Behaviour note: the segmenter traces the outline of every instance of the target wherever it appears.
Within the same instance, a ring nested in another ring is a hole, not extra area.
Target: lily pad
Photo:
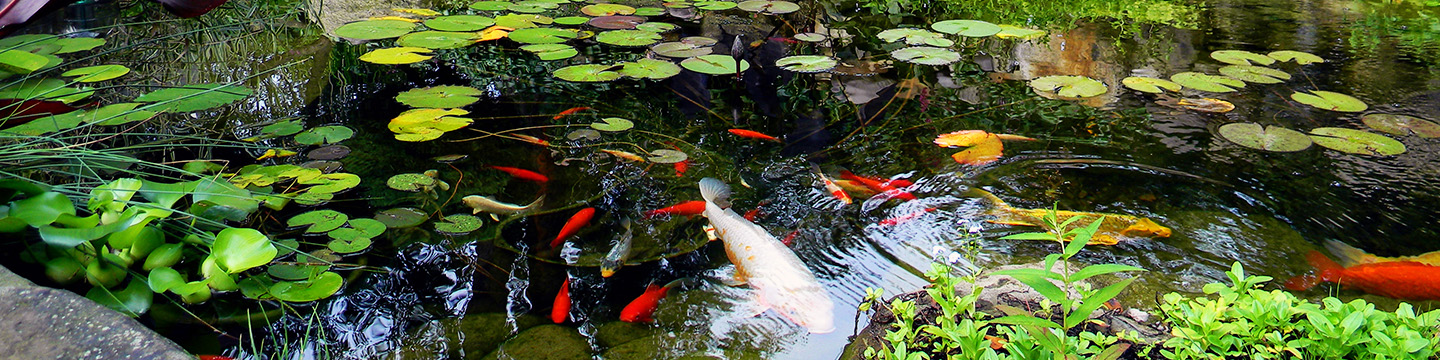
[[[163,102],[157,106],[148,110],[165,110],[179,112],[188,112],[208,109],[231,103],[245,98],[252,94],[252,89],[239,86],[213,83],[161,89],[140,96],[134,99],[139,102]]]
[[[470,4],[469,8],[482,11],[503,11],[509,9],[512,3],[508,1],[480,1]]]
[[[358,60],[378,64],[409,64],[427,60],[433,56],[421,55],[433,52],[433,50],[421,47],[393,47],[379,49],[368,52],[360,56]]]
[[[556,70],[552,73],[554,76],[563,80],[574,82],[602,82],[611,81],[621,78],[621,74],[612,70],[618,70],[617,66],[600,64],[589,64],[585,65],[576,65],[570,66]]]
[[[627,130],[633,128],[633,122],[627,119],[613,117],[601,119],[604,123],[591,123],[590,127],[596,130],[611,132],[618,132]]]
[[[388,228],[392,229],[413,227],[422,223],[428,218],[427,214],[416,209],[412,208],[393,208],[380,211],[374,215],[374,219],[384,224]]]
[[[1126,87],[1138,91],[1149,93],[1161,93],[1167,90],[1173,92],[1177,92],[1181,90],[1181,85],[1168,80],[1144,77],[1135,77],[1133,76],[1122,79],[1122,84]]]
[[[315,264],[275,264],[271,265],[266,268],[266,273],[275,279],[286,280],[305,280],[318,275],[330,269],[330,264],[319,263],[317,260],[302,255],[301,257],[306,259],[297,259],[297,262],[302,262],[315,261]]]
[[[1042,30],[1019,27],[1019,26],[1003,24],[999,24],[1001,31],[995,34],[994,36],[1001,39],[1018,39],[1025,40],[1038,38],[1043,36],[1047,33]]]
[[[653,46],[651,50],[660,55],[675,58],[688,58],[698,56],[709,55],[713,53],[713,49],[711,45],[699,45],[683,42],[665,42]]]
[[[1294,93],[1290,96],[1295,101],[1318,108],[1328,110],[1344,112],[1362,112],[1369,107],[1362,101],[1351,96],[1334,92],[1315,90],[1308,94],[1299,92]]]
[[[1316,63],[1322,63],[1326,61],[1318,56],[1308,53],[1290,50],[1282,50],[1272,52],[1266,55],[1269,57],[1282,62],[1294,60],[1297,64],[1304,65]]]
[[[549,61],[565,59],[578,55],[578,51],[572,46],[564,44],[534,44],[521,46],[520,49],[533,53],[538,56],[540,60]]]
[[[363,21],[348,23],[335,29],[336,36],[360,40],[374,40],[392,38],[398,37],[409,33],[415,30],[416,24],[410,22],[397,20],[367,20]]]
[[[1311,129],[1310,136],[1311,140],[1316,144],[1333,150],[1355,154],[1388,156],[1400,154],[1406,152],[1406,147],[1398,141],[1383,135],[1359,130],[1329,127]]]
[[[677,25],[664,22],[647,22],[635,26],[636,30],[648,31],[656,33],[664,33],[673,31],[679,28]]]
[[[732,9],[738,7],[738,3],[731,1],[698,1],[693,4],[697,9],[711,11],[720,11]]]
[[[603,16],[590,19],[585,24],[601,29],[610,30],[635,30],[637,26],[646,22],[645,18],[636,16],[612,15],[614,16]]]
[[[661,35],[653,32],[640,30],[611,30],[599,33],[596,37],[596,41],[603,43],[617,46],[632,47],[648,46],[654,44],[659,41],[662,37]]]
[[[1182,72],[1171,76],[1172,81],[1188,88],[1203,91],[1220,93],[1236,91],[1236,88],[1241,88],[1245,87],[1245,83],[1239,80],[1227,77],[1206,74],[1195,72]]]
[[[261,127],[261,133],[265,136],[270,137],[287,136],[292,135],[304,130],[304,121],[299,119],[295,119],[293,120],[281,121]]]
[[[0,53],[0,70],[11,73],[18,74],[27,74],[45,67],[50,63],[50,58],[45,56],[35,54],[27,51],[17,50],[6,50]]]
[[[641,7],[636,9],[632,15],[641,16],[659,16],[665,14],[666,10],[660,7]]]
[[[1274,63],[1275,59],[1267,56],[1247,51],[1239,50],[1219,50],[1211,53],[1211,57],[1218,61],[1234,65],[1252,65],[1252,63],[1260,65],[1268,65]]]
[[[396,101],[411,107],[422,108],[457,108],[466,106],[477,102],[480,95],[484,95],[484,91],[466,86],[445,85],[425,88],[406,90],[395,97]]]
[[[713,38],[701,36],[691,36],[689,37],[681,38],[679,42],[683,43],[690,44],[697,46],[709,46],[717,44],[718,40]]]
[[[592,141],[601,139],[601,135],[598,131],[591,129],[579,129],[571,132],[566,135],[566,138],[570,140],[583,140]]]
[[[343,158],[349,155],[352,151],[350,148],[342,145],[330,145],[309,151],[306,155],[309,158],[313,160],[334,160]]]
[[[435,223],[435,230],[439,233],[446,235],[457,236],[465,235],[478,229],[483,226],[483,221],[481,218],[464,214],[452,214]]]
[[[476,33],[458,32],[430,31],[421,31],[402,36],[397,40],[397,44],[401,46],[412,47],[419,47],[431,49],[452,49],[464,47],[475,43],[479,40]]]
[[[552,44],[564,42],[577,36],[576,31],[568,29],[546,28],[529,28],[512,31],[508,36],[511,40],[525,44]]]
[[[311,279],[303,281],[280,281],[271,286],[270,294],[280,301],[303,303],[327,298],[335,294],[343,284],[343,278],[337,273],[326,271]]]
[[[801,7],[797,4],[789,1],[773,0],[749,0],[737,4],[737,7],[743,10],[770,15],[784,14],[798,11]]]
[[[424,24],[431,29],[440,31],[455,32],[478,31],[495,24],[495,20],[489,17],[476,15],[451,15],[433,18],[425,21]]]
[[[545,16],[529,14],[509,14],[495,17],[496,25],[513,29],[533,28],[542,25],[553,23],[554,19]]]
[[[877,34],[878,38],[887,42],[894,42],[904,40],[906,44],[914,46],[925,45],[940,47],[947,47],[953,45],[955,41],[945,38],[943,34],[927,30],[916,28],[896,28],[885,30]]]
[[[960,60],[960,54],[952,50],[941,48],[920,46],[922,47],[910,47],[894,50],[890,55],[896,60],[918,64],[935,66],[946,65],[956,62]]]
[[[804,73],[812,73],[823,72],[834,68],[838,62],[836,59],[826,56],[810,55],[799,55],[785,57],[777,60],[776,66],[786,70]]]
[[[290,228],[307,227],[305,233],[325,233],[340,227],[348,221],[349,217],[343,213],[332,210],[316,210],[296,215],[287,220],[287,224]]]
[[[129,73],[132,70],[122,65],[112,65],[102,65],[79,68],[67,71],[61,74],[63,76],[80,76],[73,81],[80,82],[96,82],[114,79]]]
[[[392,189],[409,192],[416,192],[434,187],[437,184],[435,179],[426,175],[417,173],[405,173],[392,176],[387,180],[386,185]]]
[[[566,17],[562,17],[554,18],[554,24],[563,25],[579,25],[587,23],[591,18],[582,16],[568,16]]]
[[[636,9],[629,6],[618,4],[592,4],[583,7],[580,9],[581,13],[592,16],[630,15],[634,13]]]
[[[347,254],[359,252],[368,248],[372,243],[372,239],[357,229],[349,228],[339,228],[326,233],[332,240],[327,243],[327,248],[336,253],[341,254]]]
[[[98,38],[76,37],[71,38],[55,38],[52,44],[61,48],[53,52],[54,55],[71,53],[90,50],[108,43],[105,39]]]
[[[473,119],[454,117],[449,115],[464,115],[470,113],[462,109],[440,109],[425,108],[406,111],[390,121],[387,128],[396,134],[396,140],[412,142],[435,140],[445,133],[465,127],[472,123]]]
[[[443,14],[439,12],[432,9],[416,8],[392,8],[393,11],[409,14],[417,15],[425,17],[432,17],[437,16]]]
[[[1081,98],[1097,96],[1105,93],[1109,89],[1104,83],[1088,77],[1068,75],[1058,75],[1041,77],[1032,80],[1028,83],[1036,93],[1046,97],[1071,98]]]
[[[636,78],[657,79],[663,79],[678,75],[681,71],[681,67],[670,61],[651,59],[640,59],[634,62],[629,62],[621,63],[622,68],[617,71],[623,75]]]
[[[211,248],[211,256],[227,272],[233,274],[266,264],[274,259],[278,251],[266,236],[257,230],[246,228],[226,228],[217,233]]]
[[[704,55],[702,56],[694,57],[681,61],[680,65],[686,69],[700,73],[715,75],[720,75],[735,74],[749,69],[750,65],[748,61],[742,59],[738,63],[738,70],[736,59],[728,55]]]
[[[662,164],[669,164],[682,162],[688,159],[688,155],[685,153],[680,151],[667,149],[659,149],[650,151],[652,157],[646,158],[651,162]]]
[[[811,32],[804,33],[799,33],[794,35],[793,37],[795,40],[807,42],[821,42],[826,40],[829,38],[824,34],[817,33]]]
[[[1374,129],[1387,133],[1395,135],[1405,135],[1414,134],[1423,138],[1435,138],[1440,137],[1440,126],[1433,122],[1412,116],[1396,114],[1369,114],[1362,117],[1362,121],[1368,126]]]
[[[295,136],[295,141],[302,144],[311,145],[332,144],[349,139],[354,136],[354,131],[348,127],[340,126],[323,126],[309,129],[296,135]]]
[[[988,22],[976,20],[946,20],[932,24],[931,28],[942,33],[971,37],[985,37],[995,35],[999,33],[1003,30],[1000,26]]]
[[[1223,138],[1238,145],[1254,149],[1277,152],[1295,152],[1307,149],[1312,145],[1311,139],[1303,133],[1291,129],[1275,126],[1264,126],[1254,123],[1232,123],[1221,126],[1217,130],[1218,134]]]
[[[1210,98],[1188,98],[1175,101],[1175,106],[1186,109],[1204,112],[1217,113],[1225,113],[1234,110],[1235,106],[1231,103],[1225,100]]]
[[[1280,83],[1291,78],[1291,75],[1283,71],[1265,67],[1248,65],[1230,65],[1219,68],[1218,70],[1222,75],[1248,82],[1255,83],[1269,84]]]

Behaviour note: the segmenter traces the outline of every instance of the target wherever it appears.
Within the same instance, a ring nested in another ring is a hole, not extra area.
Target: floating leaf
[[[265,136],[270,137],[287,136],[292,135],[304,130],[304,120],[295,119],[293,120],[280,121],[261,128],[261,133]]]
[[[631,30],[636,28],[637,26],[646,22],[645,18],[636,16],[629,16],[616,15],[612,16],[605,16],[589,19],[586,23],[591,26],[601,29],[612,30]]]
[[[66,87],[68,83],[58,79],[44,78],[42,79],[31,79],[15,83],[11,83],[0,90],[0,99],[50,100],[70,103],[84,99],[94,93],[87,88],[84,90]]]
[[[433,140],[447,132],[456,130],[471,124],[473,120],[466,118],[453,117],[448,115],[464,115],[470,113],[462,109],[415,109],[403,112],[391,121],[386,127],[396,134],[397,140],[413,142]]]
[[[621,63],[622,68],[618,70],[620,74],[631,77],[653,79],[663,79],[678,75],[681,71],[681,67],[669,61],[650,59],[640,59],[634,62],[629,62]]]
[[[829,38],[824,34],[817,33],[811,32],[804,33],[799,33],[794,35],[793,37],[795,40],[807,42],[821,42],[826,40]]]
[[[585,14],[591,16],[630,15],[634,13],[636,9],[629,6],[617,4],[591,4],[581,8],[580,11]]]
[[[634,127],[633,121],[621,118],[611,117],[602,119],[603,123],[591,123],[590,127],[596,130],[611,132],[618,132],[627,130]]]
[[[334,160],[343,158],[349,155],[352,151],[350,148],[342,145],[330,145],[312,150],[307,153],[307,157],[313,160]]]
[[[1126,87],[1138,91],[1149,93],[1161,93],[1166,90],[1176,92],[1181,91],[1181,85],[1167,80],[1154,78],[1142,77],[1135,77],[1133,76],[1122,79],[1122,84]]]
[[[551,24],[554,20],[548,17],[530,14],[510,14],[495,17],[496,25],[512,29],[534,28],[542,24]]]
[[[647,22],[635,26],[636,30],[648,31],[658,33],[666,33],[680,28],[674,24],[662,22]]]
[[[1230,123],[1220,127],[1216,130],[1222,138],[1239,145],[1254,149],[1277,152],[1295,152],[1304,150],[1310,147],[1312,143],[1311,139],[1304,134],[1291,129],[1275,126],[1264,126],[1253,123]]]
[[[1202,91],[1222,93],[1236,91],[1236,88],[1243,88],[1246,84],[1242,81],[1228,77],[1205,74],[1194,72],[1182,72],[1171,76],[1172,81],[1186,87],[1193,89]]]
[[[302,303],[326,298],[335,294],[343,284],[343,278],[337,273],[326,271],[311,279],[304,281],[280,281],[271,286],[269,292],[277,299],[282,301]]]
[[[656,7],[641,7],[636,9],[632,15],[641,16],[659,16],[665,14],[666,10],[664,8]]]
[[[1356,154],[1388,156],[1401,154],[1406,151],[1405,145],[1389,137],[1382,135],[1359,130],[1329,127],[1323,127],[1310,130],[1310,139],[1317,145],[1338,151]]]
[[[604,82],[619,79],[622,75],[615,71],[617,66],[600,64],[589,64],[585,65],[573,65],[553,71],[554,76],[563,80],[574,82]]]
[[[211,83],[161,89],[140,96],[134,99],[139,102],[165,102],[149,109],[181,112],[189,112],[212,108],[231,103],[245,98],[252,94],[252,90],[241,86]]]
[[[942,34],[927,30],[916,28],[897,28],[885,30],[877,34],[877,37],[887,42],[894,42],[904,40],[906,44],[914,46],[923,45],[927,45],[939,47],[946,47],[954,45],[954,41],[946,38]]]
[[[464,214],[452,214],[439,221],[435,222],[435,230],[440,233],[445,235],[458,236],[464,235],[479,229],[483,224],[482,218]]]
[[[267,264],[274,259],[278,250],[275,247],[265,235],[254,229],[244,228],[225,228],[216,234],[216,237],[211,247],[211,256],[227,272],[232,274],[242,272],[251,268]]]
[[[1029,84],[1036,93],[1046,97],[1071,98],[1081,98],[1097,96],[1105,93],[1109,89],[1104,83],[1088,77],[1068,75],[1058,75],[1041,77],[1031,80]]]
[[[386,185],[391,188],[399,191],[416,192],[434,187],[436,183],[435,179],[426,175],[417,173],[406,173],[394,175],[387,180]]]
[[[1045,35],[1045,31],[1041,30],[1025,28],[1013,25],[1000,24],[1001,31],[995,34],[996,37],[1002,39],[1020,39],[1025,40],[1038,38]]]
[[[474,15],[452,15],[433,18],[425,21],[424,24],[431,29],[441,31],[457,32],[476,31],[486,28],[495,24],[495,20],[489,17]]]
[[[1235,65],[1252,65],[1252,63],[1260,65],[1268,65],[1274,63],[1276,60],[1270,57],[1243,50],[1219,50],[1211,53],[1211,57],[1218,61]]]
[[[401,46],[412,47],[419,47],[431,49],[452,49],[464,47],[479,42],[479,38],[476,33],[460,32],[428,31],[422,31],[404,35],[397,40],[397,44]]]
[[[1326,61],[1323,58],[1309,53],[1290,50],[1281,50],[1269,53],[1267,56],[1281,62],[1290,61],[1292,60],[1301,65],[1305,65],[1315,63],[1322,63]]]
[[[416,24],[407,21],[391,20],[367,20],[356,22],[348,23],[335,29],[335,35],[342,37],[361,40],[374,40],[398,37],[409,33],[415,30]]]
[[[317,263],[315,264],[272,264],[266,268],[266,273],[275,279],[286,280],[305,280],[318,275],[330,269],[330,264]],[[301,262],[306,261],[319,261],[302,255],[296,259]]]
[[[534,44],[521,46],[520,49],[536,54],[540,60],[548,61],[559,60],[573,57],[578,55],[578,51],[572,46],[564,44]]]
[[[700,45],[684,42],[668,42],[655,45],[651,50],[662,56],[677,58],[686,58],[712,54],[713,52],[711,45]]]
[[[697,9],[711,11],[720,11],[732,9],[738,7],[738,3],[730,1],[698,1],[693,4]]]
[[[960,60],[960,54],[954,51],[948,49],[932,47],[911,47],[899,49],[890,53],[893,59],[917,64],[937,66],[950,64]]]
[[[399,94],[395,97],[396,101],[411,107],[422,108],[459,108],[478,102],[478,96],[484,95],[484,91],[466,86],[445,85],[408,90]]]
[[[591,18],[582,16],[569,16],[565,17],[553,18],[553,24],[564,25],[578,25],[587,23]]]
[[[943,33],[971,37],[985,37],[995,35],[999,33],[1003,30],[1000,26],[988,22],[976,20],[947,20],[933,23],[930,28]]]
[[[569,29],[545,28],[529,28],[512,31],[508,36],[511,40],[525,44],[552,44],[564,42],[577,36],[576,31]]]
[[[601,134],[597,131],[592,129],[578,129],[567,134],[567,139],[572,140],[598,140],[601,138]]]
[[[433,50],[421,47],[394,47],[392,48],[384,48],[371,51],[360,56],[359,60],[377,64],[407,64],[414,63],[430,59],[433,56],[421,55],[421,53],[431,53]]]
[[[652,162],[662,164],[669,164],[682,162],[688,159],[688,155],[685,153],[680,151],[667,149],[659,149],[650,151],[652,156],[646,159]]]
[[[1265,67],[1246,65],[1230,65],[1219,68],[1218,70],[1222,75],[1248,82],[1255,83],[1269,84],[1280,83],[1291,78],[1291,75],[1283,71]]]
[[[367,218],[357,218],[349,220],[348,224],[366,237],[376,237],[382,235],[386,228],[386,225],[376,220]]]
[[[1440,137],[1440,126],[1433,122],[1412,116],[1396,114],[1369,114],[1362,117],[1364,124],[1374,129],[1394,135],[1408,135],[1412,133],[1423,138],[1435,138]]]
[[[152,111],[140,110],[133,110],[143,104],[133,103],[117,103],[108,105],[89,111],[79,112],[75,112],[63,115],[77,117],[84,123],[93,123],[99,125],[121,125],[148,119],[154,116],[156,113]]]
[[[287,220],[287,226],[292,228],[303,227],[307,227],[305,233],[322,233],[330,231],[340,227],[348,221],[349,217],[343,213],[332,210],[317,210],[296,215]]]
[[[648,46],[657,42],[663,37],[659,34],[652,32],[640,30],[612,30],[599,33],[596,37],[596,41],[607,44],[619,46],[632,47]]]
[[[427,214],[416,209],[410,208],[395,208],[380,211],[375,214],[374,219],[384,224],[389,229],[414,227],[422,223],[428,218]]]
[[[327,248],[336,253],[341,254],[347,254],[359,252],[370,247],[372,243],[372,239],[357,229],[349,228],[339,228],[326,233],[332,240],[327,243]]]
[[[332,144],[349,139],[354,136],[354,131],[348,127],[340,126],[323,126],[309,129],[295,135],[295,141],[302,144],[311,145]]]
[[[482,11],[503,11],[508,9],[512,4],[508,1],[480,1],[470,4],[469,8]]]
[[[392,8],[393,11],[417,15],[427,17],[431,17],[441,15],[442,13],[431,9],[415,8]]]
[[[777,60],[776,66],[786,70],[804,73],[814,73],[826,71],[834,68],[838,62],[836,59],[826,56],[810,55],[798,55],[785,57]]]
[[[6,50],[0,53],[0,70],[11,73],[20,74],[27,74],[45,67],[50,63],[50,58],[48,57],[21,50]]]
[[[791,13],[799,10],[800,6],[793,2],[777,0],[749,0],[737,4],[737,7],[746,11],[757,12],[762,14],[773,15]]]
[[[1231,103],[1224,100],[1209,98],[1188,98],[1181,99],[1174,104],[1177,106],[1186,109],[1205,112],[1216,113],[1225,113],[1234,110],[1235,106]]]
[[[939,146],[946,147],[957,146],[970,148],[954,154],[951,157],[958,163],[975,166],[983,165],[995,162],[1002,156],[1003,150],[1002,140],[998,135],[979,130],[963,130],[938,136],[933,142]]]
[[[749,69],[750,65],[748,61],[740,60],[738,64],[738,70],[736,59],[728,55],[704,55],[702,56],[694,57],[681,61],[680,65],[689,70],[701,73],[713,75],[720,75],[735,74]]]
[[[60,46],[60,48],[52,53],[54,54],[64,54],[90,50],[103,45],[107,42],[105,39],[98,38],[76,37],[70,38],[61,38],[55,39],[51,44]]]
[[[1294,93],[1290,96],[1295,101],[1318,108],[1328,110],[1344,112],[1362,112],[1369,107],[1362,101],[1351,96],[1334,92],[1315,90],[1308,94],[1299,92]]]

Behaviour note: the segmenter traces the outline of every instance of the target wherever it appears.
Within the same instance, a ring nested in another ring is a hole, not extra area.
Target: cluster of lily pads
[[[1024,28],[1012,25],[999,25],[983,21],[958,19],[941,21],[931,24],[932,31],[921,28],[897,28],[885,30],[877,34],[878,38],[887,42],[903,42],[910,47],[894,50],[890,54],[893,59],[916,64],[937,66],[955,63],[961,59],[960,53],[949,48],[957,43],[945,35],[953,35],[965,38],[979,38],[994,37],[1004,39],[1032,39],[1045,35],[1044,31]]]

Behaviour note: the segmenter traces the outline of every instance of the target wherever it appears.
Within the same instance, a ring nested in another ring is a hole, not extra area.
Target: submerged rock
[[[152,331],[133,319],[69,291],[33,286],[0,266],[0,358],[7,359],[193,359],[191,355],[170,340]]]
[[[640,324],[617,321],[604,324],[597,329],[595,337],[599,346],[603,348],[611,348],[634,340],[651,336],[661,333],[661,330],[649,324]]]
[[[492,352],[513,335],[511,326],[507,322],[507,315],[503,313],[480,313],[466,316],[462,318],[441,320],[448,323],[441,326],[446,327],[445,336],[452,344],[459,341],[459,345],[451,348],[461,352],[458,357],[471,358]],[[526,315],[516,318],[516,331],[523,331],[545,323],[545,319],[533,316]]]
[[[501,344],[499,348],[482,359],[498,359],[502,358],[509,359],[539,359],[562,360],[587,360],[593,357],[589,344],[586,340],[576,329],[557,325],[541,325],[522,332],[513,338]]]

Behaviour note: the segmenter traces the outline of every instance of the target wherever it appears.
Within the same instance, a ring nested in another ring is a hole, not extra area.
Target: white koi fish
[[[498,220],[497,214],[510,215],[521,214],[529,212],[538,208],[544,199],[543,195],[528,205],[522,206],[501,202],[485,196],[475,195],[472,195],[462,198],[462,202],[467,206],[472,208],[472,214],[478,214],[482,212],[490,213],[492,218]]]

